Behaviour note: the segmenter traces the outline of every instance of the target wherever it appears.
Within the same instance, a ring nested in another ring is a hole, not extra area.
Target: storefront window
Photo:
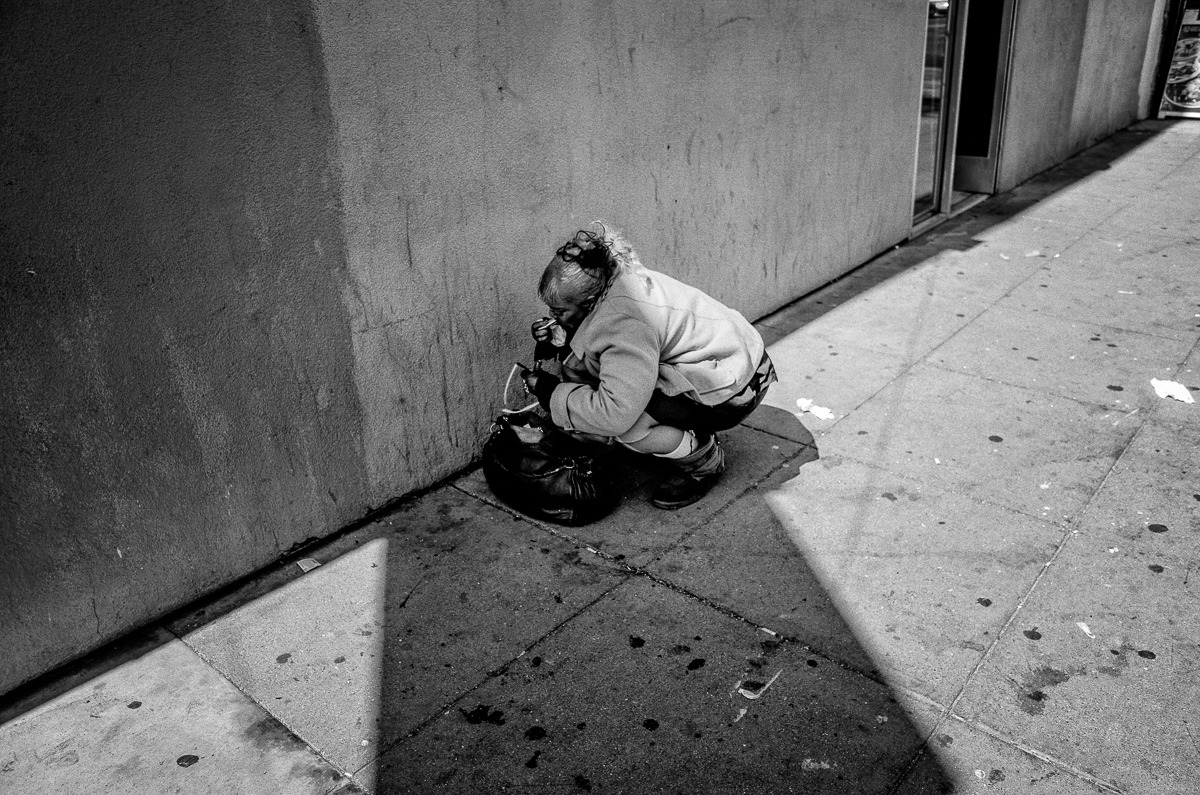
[[[942,112],[946,97],[946,64],[949,36],[950,2],[946,0],[931,0],[928,5],[926,42],[914,206],[914,219],[918,218],[934,209],[938,191],[944,120]]]

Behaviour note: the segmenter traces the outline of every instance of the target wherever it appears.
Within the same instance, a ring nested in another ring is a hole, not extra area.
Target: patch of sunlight
[[[388,540],[382,537],[358,547],[187,635],[183,640],[220,672],[328,760],[369,788],[373,782],[375,761],[388,742],[380,736],[380,692],[386,635],[385,614],[388,571]]]

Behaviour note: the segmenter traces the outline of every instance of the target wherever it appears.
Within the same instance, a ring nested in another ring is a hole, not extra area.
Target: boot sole
[[[654,507],[665,510],[676,510],[698,502],[706,495],[700,495],[685,501],[671,502],[667,502],[651,498],[650,502]]]
[[[723,467],[722,470],[711,477],[712,479],[704,489],[698,493],[683,499],[669,500],[658,497],[652,495],[649,501],[655,507],[665,510],[674,510],[691,505],[703,499],[716,485],[724,471]]]

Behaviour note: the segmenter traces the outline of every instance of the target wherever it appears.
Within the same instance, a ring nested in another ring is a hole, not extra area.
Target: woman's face
[[[549,312],[562,327],[570,331],[576,330],[591,310],[588,301],[574,297],[565,297],[548,304]]]
[[[565,263],[557,257],[547,267],[547,273],[553,277],[552,289],[547,292],[557,297],[547,303],[550,313],[563,328],[571,332],[575,331],[596,305],[596,284],[586,284],[588,280],[579,278],[580,271],[567,269]],[[569,271],[564,283],[564,268]]]

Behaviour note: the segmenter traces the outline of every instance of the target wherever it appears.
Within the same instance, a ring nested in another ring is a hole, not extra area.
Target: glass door
[[[989,3],[975,2],[966,25],[966,38],[957,129],[953,182],[957,197],[958,192],[990,194],[995,192],[999,162],[1000,143],[1008,67],[1010,58],[1012,21],[1015,8],[1014,0],[993,1]]]
[[[964,29],[968,0],[928,0],[925,51],[913,205],[914,234],[948,215],[954,198],[952,188],[954,159],[948,153],[953,152],[956,133],[964,39]]]

